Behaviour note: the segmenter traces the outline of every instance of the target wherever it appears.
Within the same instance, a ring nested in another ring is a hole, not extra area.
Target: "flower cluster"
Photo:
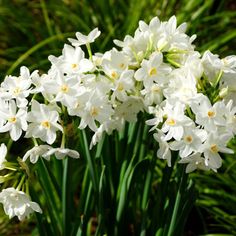
[[[202,55],[194,49],[193,42],[196,36],[189,37],[186,33],[186,23],[177,26],[176,17],[172,16],[168,21],[162,22],[156,17],[151,20],[149,24],[141,21],[133,36],[126,36],[123,41],[113,40],[120,49],[114,48],[104,53],[96,53],[92,54],[90,44],[100,35],[100,31],[96,28],[86,36],[80,33],[76,33],[77,39],[69,39],[70,44],[65,44],[60,56],[48,56],[52,66],[47,73],[40,75],[38,71],[30,73],[27,67],[21,67],[19,77],[8,75],[0,85],[0,133],[8,132],[12,140],[16,141],[22,137],[33,139],[35,146],[26,152],[22,158],[24,163],[28,158],[35,164],[40,156],[48,160],[52,155],[59,159],[69,156],[73,158],[79,158],[79,153],[75,150],[71,150],[64,147],[63,137],[67,135],[64,127],[63,114],[79,120],[79,129],[89,128],[94,132],[90,147],[98,143],[104,133],[111,134],[113,130],[122,130],[126,122],[136,122],[138,112],[144,112],[151,116],[146,122],[154,133],[154,138],[159,144],[158,157],[167,160],[168,166],[172,164],[171,151],[179,151],[180,163],[187,163],[186,172],[190,172],[198,168],[205,170],[211,169],[215,171],[221,166],[222,160],[219,153],[234,153],[226,144],[236,135],[236,109],[234,105],[236,101],[236,89],[235,85],[236,67],[236,56],[230,56],[222,59],[208,51]],[[9,188],[11,198],[6,198],[7,190],[2,191],[0,199],[4,205],[6,213],[10,216],[17,215],[20,220],[33,211],[40,212],[40,208],[21,193]],[[0,164],[1,170],[6,164],[6,147],[2,143],[0,151]],[[90,58],[86,57],[82,47],[86,47]],[[57,146],[58,137],[62,137],[61,147]],[[19,212],[17,207],[21,207]]]

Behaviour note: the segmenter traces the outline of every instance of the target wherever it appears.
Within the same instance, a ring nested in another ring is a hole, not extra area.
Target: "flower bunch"
[[[52,66],[46,74],[40,74],[37,70],[31,73],[27,67],[21,67],[19,76],[6,76],[0,87],[0,133],[9,132],[10,137],[13,141],[17,141],[24,137],[33,139],[33,147],[25,153],[19,163],[27,169],[25,161],[29,158],[31,163],[37,163],[39,156],[49,160],[51,156],[61,159],[67,156],[74,158],[79,158],[78,150],[69,149],[65,145],[65,139],[69,136],[67,126],[67,119],[79,120],[78,130],[88,127],[93,133],[90,149],[102,139],[104,133],[110,134],[115,130],[122,131],[126,122],[136,122],[138,114],[142,112],[146,114],[146,124],[150,126],[159,145],[157,156],[162,159],[166,159],[169,167],[173,164],[171,151],[178,151],[180,157],[178,162],[187,164],[186,172],[190,172],[196,169],[211,170],[217,171],[223,162],[219,153],[233,153],[233,150],[227,147],[228,142],[236,135],[236,95],[235,79],[236,73],[236,56],[230,56],[222,59],[208,51],[201,55],[192,44],[196,36],[189,37],[186,33],[186,23],[177,26],[175,15],[167,21],[162,22],[156,17],[151,20],[149,24],[141,21],[133,36],[126,36],[123,41],[115,40],[114,42],[119,48],[114,48],[104,53],[92,53],[90,45],[100,35],[100,31],[96,28],[86,36],[80,33],[76,33],[76,39],[69,39],[70,44],[65,44],[60,56],[48,56]],[[27,189],[23,180],[16,184],[17,190],[11,187],[0,192],[0,200],[4,205],[5,212],[11,217],[15,215],[21,220],[33,211],[41,212],[40,207],[35,203],[30,201],[21,190]],[[6,146],[2,143],[0,153],[0,168],[16,171],[15,164],[8,162],[5,158],[7,154]],[[3,182],[13,179],[10,172],[10,177],[6,177]],[[88,59],[82,48],[87,47]]]

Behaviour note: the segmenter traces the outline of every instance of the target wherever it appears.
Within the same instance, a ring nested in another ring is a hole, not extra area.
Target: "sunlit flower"
[[[89,44],[95,41],[95,39],[102,33],[97,29],[99,28],[95,28],[95,29],[91,31],[88,35],[85,35],[79,32],[76,33],[76,38],[78,39],[68,39],[71,43],[73,46],[77,47],[82,45]]]
[[[12,187],[9,188],[5,189],[4,188],[0,194],[0,201],[3,205],[4,210],[7,215],[11,218],[15,216],[17,216],[20,221],[24,220],[26,216],[27,218],[31,213],[35,212],[42,213],[42,211],[39,205],[35,202],[30,201],[30,199],[28,195],[27,195],[23,192],[16,189]]]
[[[57,111],[53,110],[52,110],[47,106],[43,104],[39,104],[36,100],[32,100],[31,112],[28,113],[27,117],[27,121],[30,122],[25,137],[29,138],[30,137],[39,138],[43,141],[45,141],[49,144],[51,144],[55,141],[56,137],[56,131],[59,130],[63,133],[63,129],[62,126],[57,123],[59,118],[59,115]]]
[[[6,159],[7,149],[7,148],[5,144],[3,142],[0,147],[0,170],[4,169],[5,164],[4,166],[4,164],[6,161],[5,157]]]

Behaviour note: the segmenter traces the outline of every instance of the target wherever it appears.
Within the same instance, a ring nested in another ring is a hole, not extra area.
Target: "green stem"
[[[98,190],[98,183],[97,172],[95,168],[94,160],[92,158],[90,154],[88,143],[85,130],[80,131],[82,132],[82,136],[85,150],[85,155],[88,165],[91,177],[93,183],[93,187],[96,193]]]
[[[176,224],[178,220],[179,215],[181,208],[182,203],[183,205],[183,197],[185,190],[187,182],[187,175],[185,172],[185,166],[183,166],[181,170],[181,176],[180,183],[176,198],[173,211],[169,228],[167,235],[168,236],[174,236],[175,234],[175,230],[177,229],[178,225]]]
[[[70,224],[69,203],[69,193],[70,195],[69,187],[70,185],[68,181],[68,177],[69,161],[68,156],[64,161],[63,175],[62,190],[62,212],[63,230],[63,235],[69,235]]]

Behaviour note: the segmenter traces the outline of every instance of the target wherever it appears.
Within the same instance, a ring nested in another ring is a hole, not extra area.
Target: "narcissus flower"
[[[31,112],[28,113],[27,117],[27,121],[30,122],[25,137],[29,138],[30,137],[39,138],[43,141],[48,142],[46,143],[51,144],[55,141],[56,137],[56,131],[61,130],[59,131],[63,132],[63,129],[61,125],[57,123],[59,119],[59,115],[57,111],[50,109],[50,107],[43,104],[38,103],[36,100],[32,100]]]
[[[15,216],[17,216],[20,221],[24,220],[26,216],[27,218],[31,213],[35,212],[42,213],[42,211],[39,205],[35,202],[30,201],[30,199],[28,195],[27,195],[23,192],[16,189],[12,187],[9,188],[5,189],[4,188],[0,194],[0,201],[3,205],[4,210],[7,215],[11,218]]]

